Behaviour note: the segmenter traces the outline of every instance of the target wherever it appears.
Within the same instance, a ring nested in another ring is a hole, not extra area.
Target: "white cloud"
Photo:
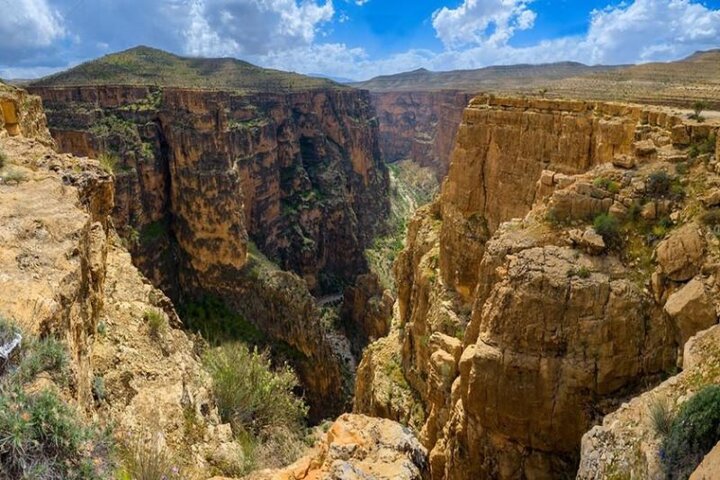
[[[11,2],[3,3],[0,16],[0,38],[2,38],[2,47],[0,47],[0,62],[12,60],[21,56],[25,56],[42,49],[52,47],[53,42],[66,36],[66,32],[62,16],[44,0],[16,0]]]
[[[321,25],[331,20],[334,15],[332,0],[327,0],[322,4],[312,0],[303,0],[298,3],[296,0],[192,0],[191,26],[188,32],[186,49],[189,53],[208,56],[233,54],[238,55],[262,55],[291,48],[308,46],[312,44]]]
[[[505,44],[514,34],[516,30],[525,30],[532,27],[536,18],[536,13],[529,9],[527,5],[532,0],[465,0],[460,6],[454,9],[444,7],[432,14],[432,23],[438,37],[447,48],[455,48],[473,44],[483,44],[491,47]]]

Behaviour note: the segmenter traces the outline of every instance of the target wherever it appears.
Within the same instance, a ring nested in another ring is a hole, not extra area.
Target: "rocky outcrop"
[[[335,293],[368,269],[363,251],[381,227],[388,208],[388,173],[379,153],[376,128],[368,93],[346,89],[301,91],[290,93],[248,93],[170,88],[101,86],[95,87],[36,88],[48,110],[52,132],[62,150],[99,157],[104,151],[115,155],[116,205],[112,218],[125,239],[139,268],[175,300],[211,296],[221,298],[271,337],[283,341],[316,364],[326,366],[325,375],[317,376],[308,365],[297,365],[313,408],[313,417],[339,411],[340,367],[331,352],[310,293]],[[246,265],[249,240],[289,274],[274,273],[259,283],[252,267]]]
[[[685,153],[685,145],[673,144],[673,132],[682,128],[691,139],[707,138],[711,130],[695,129],[662,109],[610,104],[480,97],[472,102],[465,114],[447,181],[438,202],[418,212],[408,228],[407,245],[397,261],[398,311],[390,337],[370,348],[358,371],[355,411],[404,420],[411,417],[399,401],[382,401],[404,381],[426,410],[420,438],[429,451],[432,479],[502,478],[562,478],[576,472],[582,434],[627,398],[656,382],[674,366],[685,338],[715,321],[712,278],[701,277],[702,289],[685,286],[688,276],[714,272],[704,246],[706,232],[696,222],[699,213],[689,192],[714,164],[697,163],[671,174]],[[376,372],[377,354],[401,358],[402,376],[394,383]],[[678,322],[688,308],[708,313],[701,325]],[[694,229],[699,241],[683,240]],[[633,161],[614,162],[629,155]]]
[[[33,114],[19,114],[18,134],[0,133],[0,149],[5,157],[5,165],[0,174],[0,315],[16,323],[28,334],[57,337],[63,341],[70,354],[69,382],[53,387],[62,390],[63,398],[71,399],[89,419],[114,428],[119,439],[151,439],[176,459],[179,468],[187,466],[192,474],[205,475],[239,452],[228,425],[221,426],[211,393],[211,381],[201,366],[194,343],[179,327],[179,321],[170,301],[137,271],[113,230],[110,216],[113,204],[113,177],[102,170],[97,161],[58,154],[47,146],[49,134],[21,124],[23,118],[33,118],[32,125],[42,125],[42,116],[40,109]],[[154,337],[145,319],[148,312],[156,312],[166,327]],[[191,414],[197,426],[208,434],[199,436],[186,430],[183,421]],[[18,104],[35,108],[40,105],[38,97],[26,97]],[[8,183],[9,173],[20,180]]]
[[[447,175],[452,150],[464,110],[473,95],[452,90],[401,92],[371,92],[371,100],[377,114],[380,137],[380,148],[385,160],[391,162],[408,159],[424,167],[432,168],[440,181]]]
[[[409,430],[391,421],[358,415],[344,414],[330,428],[324,440],[316,447],[315,452],[283,470],[258,472],[251,475],[248,480],[342,480],[359,479],[394,480],[422,480],[427,478],[427,452]]]

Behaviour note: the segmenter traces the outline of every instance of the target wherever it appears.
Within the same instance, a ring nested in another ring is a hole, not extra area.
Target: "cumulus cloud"
[[[191,15],[192,24],[187,36],[187,52],[199,55],[235,54],[240,55],[262,55],[290,48],[307,46],[313,43],[320,25],[331,20],[334,14],[333,3],[329,0],[322,4],[312,0],[303,0],[299,3],[295,0],[193,0]]]
[[[0,17],[0,76],[33,76],[33,72],[43,74],[110,52],[145,44],[179,53],[203,56],[235,56],[263,66],[308,73],[317,72],[334,76],[361,79],[424,67],[433,70],[469,69],[495,64],[534,63],[572,60],[590,64],[611,64],[671,60],[687,56],[695,51],[720,47],[720,10],[707,7],[698,0],[632,0],[591,12],[588,16],[588,29],[585,34],[544,40],[528,46],[516,47],[512,41],[519,31],[533,29],[538,2],[527,0],[454,0],[453,5],[440,8],[427,20],[440,42],[436,50],[414,49],[410,44],[405,52],[384,55],[368,54],[360,37],[354,45],[324,41],[329,25],[338,30],[347,18],[333,8],[332,0],[122,0],[0,0],[0,5],[12,4],[12,8],[3,8]],[[365,0],[342,0],[347,3],[365,3]]]
[[[0,47],[0,63],[32,55],[42,50],[51,47],[55,41],[66,36],[66,32],[62,16],[44,0],[17,0],[3,5],[0,17],[0,38],[2,38],[2,47]]]
[[[447,48],[455,48],[470,44],[484,44],[488,46],[496,46],[505,44],[514,34],[516,30],[525,30],[533,27],[536,17],[536,13],[527,7],[531,0],[465,0],[460,6],[454,9],[444,7],[432,14],[432,23],[438,37]]]

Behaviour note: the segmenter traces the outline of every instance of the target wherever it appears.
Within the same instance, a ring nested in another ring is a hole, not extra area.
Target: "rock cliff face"
[[[473,95],[452,90],[401,92],[371,92],[372,103],[377,113],[380,136],[380,148],[386,161],[392,162],[409,159],[424,167],[430,167],[441,181],[447,174],[454,143],[464,110]]]
[[[17,129],[0,130],[0,150],[4,155],[5,165],[0,170],[0,314],[13,321],[27,333],[39,336],[53,335],[64,341],[70,353],[70,377],[67,385],[56,385],[65,398],[71,399],[88,417],[113,426],[118,435],[152,439],[167,449],[181,467],[188,466],[193,474],[205,475],[240,452],[232,437],[230,427],[221,425],[212,397],[210,379],[201,367],[193,342],[179,327],[179,321],[170,301],[137,271],[112,228],[111,215],[114,190],[113,177],[102,170],[96,161],[58,154],[46,145],[51,143],[38,97],[30,96],[20,91],[8,90],[0,94],[5,105],[11,101],[16,107],[16,117],[8,116],[5,108],[0,125],[18,120]],[[153,337],[144,318],[149,311],[155,311],[167,326],[159,336]],[[182,421],[191,412],[208,435],[199,438],[186,431]]]
[[[432,479],[517,478],[562,478],[576,472],[582,434],[623,400],[656,381],[675,364],[685,339],[715,322],[708,279],[696,278],[701,286],[686,283],[701,272],[709,248],[697,219],[702,210],[697,199],[708,191],[701,179],[717,164],[706,155],[706,164],[690,159],[699,144],[709,145],[715,127],[687,123],[663,110],[613,104],[477,97],[465,112],[447,181],[438,202],[419,211],[409,227],[406,246],[395,265],[399,306],[390,336],[369,348],[358,370],[356,410],[417,424],[422,415],[413,414],[418,402],[425,413],[419,437],[429,450]],[[398,358],[400,372],[377,367],[385,358]],[[701,323],[688,320],[695,312],[705,312]]]
[[[297,349],[311,362],[299,368],[315,412],[331,413],[339,407],[327,404],[340,400],[329,393],[339,391],[340,370],[329,349],[310,293],[333,293],[368,269],[362,252],[382,224],[388,209],[388,172],[380,157],[376,126],[367,92],[346,89],[301,91],[292,93],[247,93],[169,88],[109,87],[34,88],[44,101],[54,137],[62,150],[96,157],[107,151],[115,156],[116,190],[115,224],[125,238],[140,269],[175,300],[212,295],[223,299],[265,332]],[[249,240],[283,269],[301,276],[272,274],[273,278],[260,282],[245,263]],[[310,364],[326,366],[325,375],[312,374]]]

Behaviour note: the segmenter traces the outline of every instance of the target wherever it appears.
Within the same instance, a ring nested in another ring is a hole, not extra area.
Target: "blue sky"
[[[266,67],[358,79],[416,69],[447,70],[500,64],[535,63],[571,60],[593,65],[675,60],[699,50],[720,47],[720,0],[285,0],[0,0],[0,76],[9,78],[34,77],[50,73],[105,54],[143,44],[193,56],[235,56]]]

